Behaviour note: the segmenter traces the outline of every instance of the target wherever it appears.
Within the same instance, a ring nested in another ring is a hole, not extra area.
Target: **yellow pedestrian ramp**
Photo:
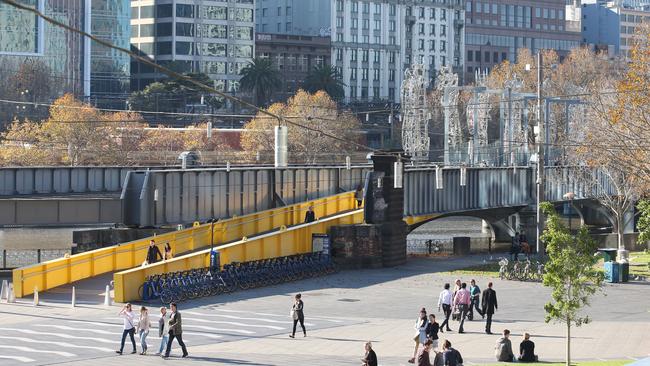
[[[141,266],[145,259],[150,240],[154,238],[162,253],[165,243],[169,243],[174,254],[178,255],[208,247],[213,243],[219,245],[284,227],[292,226],[303,222],[305,213],[309,206],[313,206],[316,217],[325,217],[356,209],[356,202],[353,191],[251,214],[200,225],[196,223],[194,227],[133,241],[57,259],[13,270],[13,281],[16,298],[32,294],[34,290],[45,291],[56,287],[103,274]]]
[[[331,226],[356,224],[363,223],[363,208],[323,218],[311,223],[301,224],[252,237],[246,238],[227,244],[221,245],[215,248],[219,253],[221,266],[233,262],[244,262],[312,252],[312,234],[325,234]],[[116,302],[126,302],[139,300],[139,288],[148,276],[165,273],[208,267],[210,259],[210,248],[155,264],[131,269],[114,274],[114,298]]]

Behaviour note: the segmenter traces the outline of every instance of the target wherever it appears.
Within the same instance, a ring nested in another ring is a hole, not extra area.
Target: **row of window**
[[[244,8],[220,6],[203,6],[183,4],[176,4],[176,17],[187,18],[197,18],[219,20],[230,20],[244,22],[253,22],[253,10],[248,8]],[[174,16],[174,8],[173,4],[162,4],[154,6],[131,7],[131,19],[165,18]]]
[[[290,6],[286,6],[285,9],[285,15],[289,16],[292,15],[292,7]],[[262,8],[261,11],[263,17],[270,15],[270,13],[269,8]],[[277,8],[277,16],[282,16],[282,13],[283,7],[279,6]]]
[[[430,19],[436,19],[437,14],[438,12],[441,20],[446,20],[447,14],[447,9],[437,9],[432,7],[429,8],[428,17]],[[426,19],[426,9],[423,7],[419,7],[417,10],[419,19]],[[406,16],[413,16],[413,9],[410,5],[406,9]],[[460,17],[460,12],[456,12],[457,14],[457,19],[461,18]]]
[[[466,34],[466,45],[488,45],[503,47],[508,47],[512,49],[523,47],[536,50],[539,49],[552,49],[565,51],[569,51],[580,46],[580,42],[571,40],[548,39],[540,38],[506,36],[502,36],[479,34]]]
[[[362,2],[361,9],[362,14],[369,14],[371,9],[370,3],[366,2]],[[359,12],[359,1],[354,0],[350,2],[351,4],[351,10],[354,14]],[[344,11],[344,0],[336,0],[336,9],[339,13]],[[389,16],[396,16],[396,4],[389,4]],[[381,3],[375,3],[373,8],[374,14],[381,14]]]
[[[482,62],[491,63],[489,62],[498,63],[508,59],[507,52],[501,52],[499,60],[499,52],[494,52],[486,51],[482,52],[478,50],[475,51],[469,50],[468,49],[467,54],[466,62]]]
[[[219,39],[253,40],[253,28],[244,26],[230,26],[213,24],[176,23],[176,36],[187,37],[197,37]],[[158,23],[154,24],[131,25],[131,37],[156,37],[172,36],[172,23]]]
[[[184,55],[188,56],[193,55],[207,56],[228,57],[252,58],[253,47],[250,45],[229,45],[222,43],[203,43],[185,42],[175,41],[175,55]],[[172,41],[162,41],[160,42],[144,42],[137,44],[133,44],[143,53],[149,55],[172,55]]]
[[[271,53],[267,52],[259,55],[260,58],[270,59],[278,70],[307,72],[313,67],[317,65],[321,65],[325,63],[325,57],[320,55],[313,56],[302,54],[278,53]]]
[[[477,1],[478,2],[466,1],[466,11],[468,16],[472,15],[468,13],[481,14],[504,15],[506,11],[510,14],[518,14],[523,13],[532,15],[532,8],[528,6],[514,5],[507,5],[484,2],[484,3]],[[555,19],[564,20],[564,10],[560,9],[535,7],[535,17],[545,19]]]
[[[631,14],[628,15],[624,14],[620,14],[620,21],[622,22],[637,23],[650,22],[650,16],[631,15]]]
[[[282,32],[283,30],[287,32],[291,32],[292,30],[292,22],[280,23],[279,21],[276,25],[276,31],[278,32]],[[259,31],[264,32],[271,32],[271,25],[266,23],[262,23],[264,24],[258,24],[258,27]]]
[[[368,92],[369,88],[363,85],[360,89],[360,94],[357,94],[357,85],[350,85],[350,99],[356,99],[360,98],[365,100],[369,98]],[[372,87],[373,94],[372,98],[378,100],[381,98],[380,93],[380,87]],[[392,101],[395,97],[395,88],[388,88],[388,98]]]

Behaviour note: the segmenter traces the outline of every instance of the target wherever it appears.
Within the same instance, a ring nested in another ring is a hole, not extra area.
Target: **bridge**
[[[145,255],[150,237],[14,270],[13,281],[16,295],[20,297],[107,273],[113,273],[116,301],[137,300],[139,287],[147,276],[172,271],[208,266],[212,246],[220,253],[222,265],[235,261],[255,260],[312,251],[311,234],[327,233],[334,226],[368,223],[375,223],[371,212],[384,209],[379,202],[388,202],[384,223],[392,225],[390,232],[396,235],[397,245],[405,245],[399,236],[402,230],[395,220],[404,221],[405,233],[425,223],[440,217],[458,215],[479,217],[491,223],[495,236],[508,237],[513,233],[513,226],[530,227],[534,220],[531,207],[535,202],[535,173],[531,167],[476,168],[427,166],[407,166],[403,172],[403,188],[396,186],[394,171],[376,163],[373,169],[370,165],[352,166],[293,167],[282,169],[267,167],[229,167],[179,170],[175,169],[130,170],[125,172],[120,194],[122,223],[135,226],[155,226],[173,224],[191,224],[188,228],[155,237],[158,246],[170,243],[177,257],[171,260],[144,267],[140,266]],[[569,168],[548,167],[556,175],[567,179],[545,181],[546,200],[562,202],[564,193],[573,191],[577,200],[589,201],[589,188],[570,179]],[[358,209],[353,190],[365,182],[365,210]],[[312,223],[303,223],[304,212],[312,205],[319,219]],[[513,215],[519,215],[516,224],[507,221]],[[101,186],[116,189],[117,184]]]

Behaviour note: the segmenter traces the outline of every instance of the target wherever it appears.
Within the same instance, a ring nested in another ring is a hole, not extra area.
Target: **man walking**
[[[306,223],[310,223],[315,221],[316,220],[315,213],[313,209],[313,206],[309,206],[308,210],[305,215],[305,219],[304,222]]]
[[[492,318],[493,315],[498,308],[496,291],[492,289],[493,284],[489,281],[488,288],[483,292],[482,299],[482,305],[483,313],[487,316],[485,332],[488,334],[492,334],[491,330]]]
[[[163,257],[159,248],[155,245],[155,241],[154,240],[150,240],[150,244],[147,253],[146,261],[149,265],[157,262],[161,259],[163,258]]]
[[[479,307],[480,303],[480,299],[479,296],[481,292],[480,288],[476,284],[475,280],[473,278],[470,282],[470,289],[471,303],[470,303],[468,319],[473,321],[473,311],[475,307],[476,312],[484,318],[484,314],[482,312]]]
[[[439,294],[438,307],[438,311],[440,312],[442,306],[442,311],[444,312],[445,318],[443,322],[440,326],[440,332],[444,333],[445,326],[447,331],[451,331],[449,325],[449,318],[451,314],[451,310],[452,296],[450,289],[450,283],[445,283],[443,291]]]
[[[164,358],[168,358],[171,350],[171,346],[174,338],[178,338],[178,342],[181,347],[183,353],[182,357],[184,358],[188,356],[188,353],[185,345],[182,339],[182,325],[181,314],[177,311],[177,307],[175,303],[172,303],[170,307],[171,309],[171,313],[169,321],[169,337]]]
[[[460,290],[458,290],[454,298],[453,303],[454,306],[458,306],[460,313],[460,318],[459,333],[464,333],[464,322],[469,308],[470,302],[470,294],[466,287],[467,287],[467,283],[462,283]]]

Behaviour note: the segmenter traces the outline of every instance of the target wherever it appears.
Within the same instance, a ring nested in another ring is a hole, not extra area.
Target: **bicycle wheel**
[[[174,302],[173,294],[171,290],[169,289],[163,289],[160,294],[160,298],[162,303],[165,304],[169,304],[173,302]]]

